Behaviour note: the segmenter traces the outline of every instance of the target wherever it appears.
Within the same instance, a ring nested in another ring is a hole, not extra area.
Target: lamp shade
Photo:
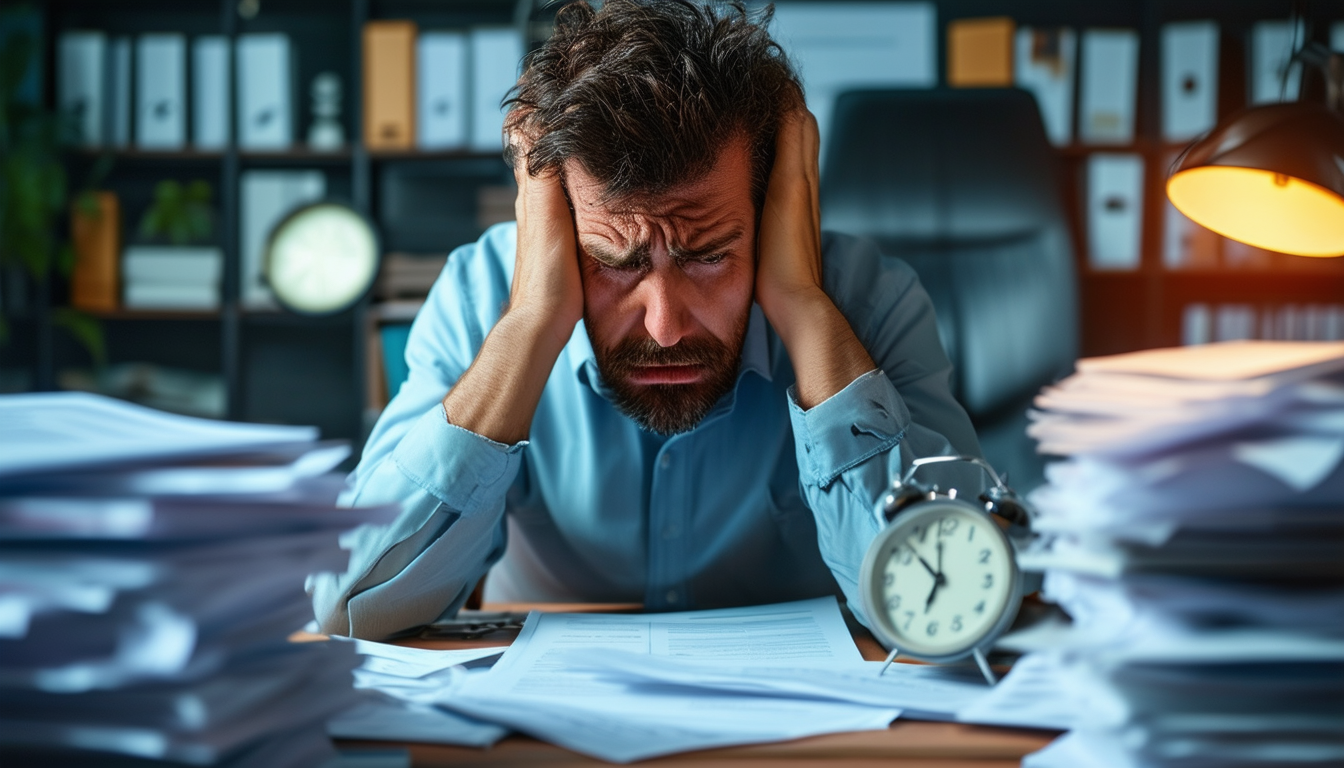
[[[1344,256],[1344,119],[1321,104],[1293,102],[1251,108],[1229,118],[1186,152],[1167,183],[1168,197],[1177,209],[1195,222],[1222,235],[1263,249],[1306,256]]]

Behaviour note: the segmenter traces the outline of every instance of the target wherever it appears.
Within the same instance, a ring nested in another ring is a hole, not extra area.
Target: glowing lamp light
[[[1344,256],[1344,118],[1321,104],[1296,102],[1254,107],[1230,118],[1185,152],[1167,183],[1168,197],[1178,210],[1197,223],[1224,236],[1267,250],[1306,256]]]

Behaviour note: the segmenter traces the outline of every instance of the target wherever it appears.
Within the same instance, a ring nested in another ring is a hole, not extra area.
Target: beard
[[[712,336],[685,338],[672,347],[663,347],[651,338],[626,338],[610,348],[602,348],[591,338],[600,375],[613,394],[614,405],[643,429],[667,436],[689,431],[699,424],[723,395],[735,386],[746,329],[746,317],[732,331],[732,342],[726,343]],[[705,372],[699,381],[682,384],[636,384],[631,381],[631,375],[641,366],[699,366]]]

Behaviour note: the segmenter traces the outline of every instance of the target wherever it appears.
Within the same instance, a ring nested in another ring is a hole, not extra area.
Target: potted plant
[[[122,260],[123,295],[125,307],[136,309],[168,309],[213,310],[219,308],[223,258],[221,250],[212,244],[215,216],[211,202],[213,194],[211,185],[199,179],[185,184],[175,180],[163,180],[156,185],[154,200],[140,220],[139,231],[141,243],[126,248]]]

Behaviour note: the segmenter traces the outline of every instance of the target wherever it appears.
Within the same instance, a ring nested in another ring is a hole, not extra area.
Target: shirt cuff
[[[788,390],[789,409],[800,470],[819,487],[825,488],[844,472],[871,457],[886,452],[899,443],[910,421],[908,409],[892,383],[881,370],[874,370],[859,377],[839,392],[809,410],[804,411],[797,401],[796,384]]]
[[[480,502],[500,498],[516,476],[527,441],[506,445],[447,422],[442,411],[436,406],[421,417],[401,440],[391,456],[395,464],[408,479],[453,509],[467,515],[475,510]]]

